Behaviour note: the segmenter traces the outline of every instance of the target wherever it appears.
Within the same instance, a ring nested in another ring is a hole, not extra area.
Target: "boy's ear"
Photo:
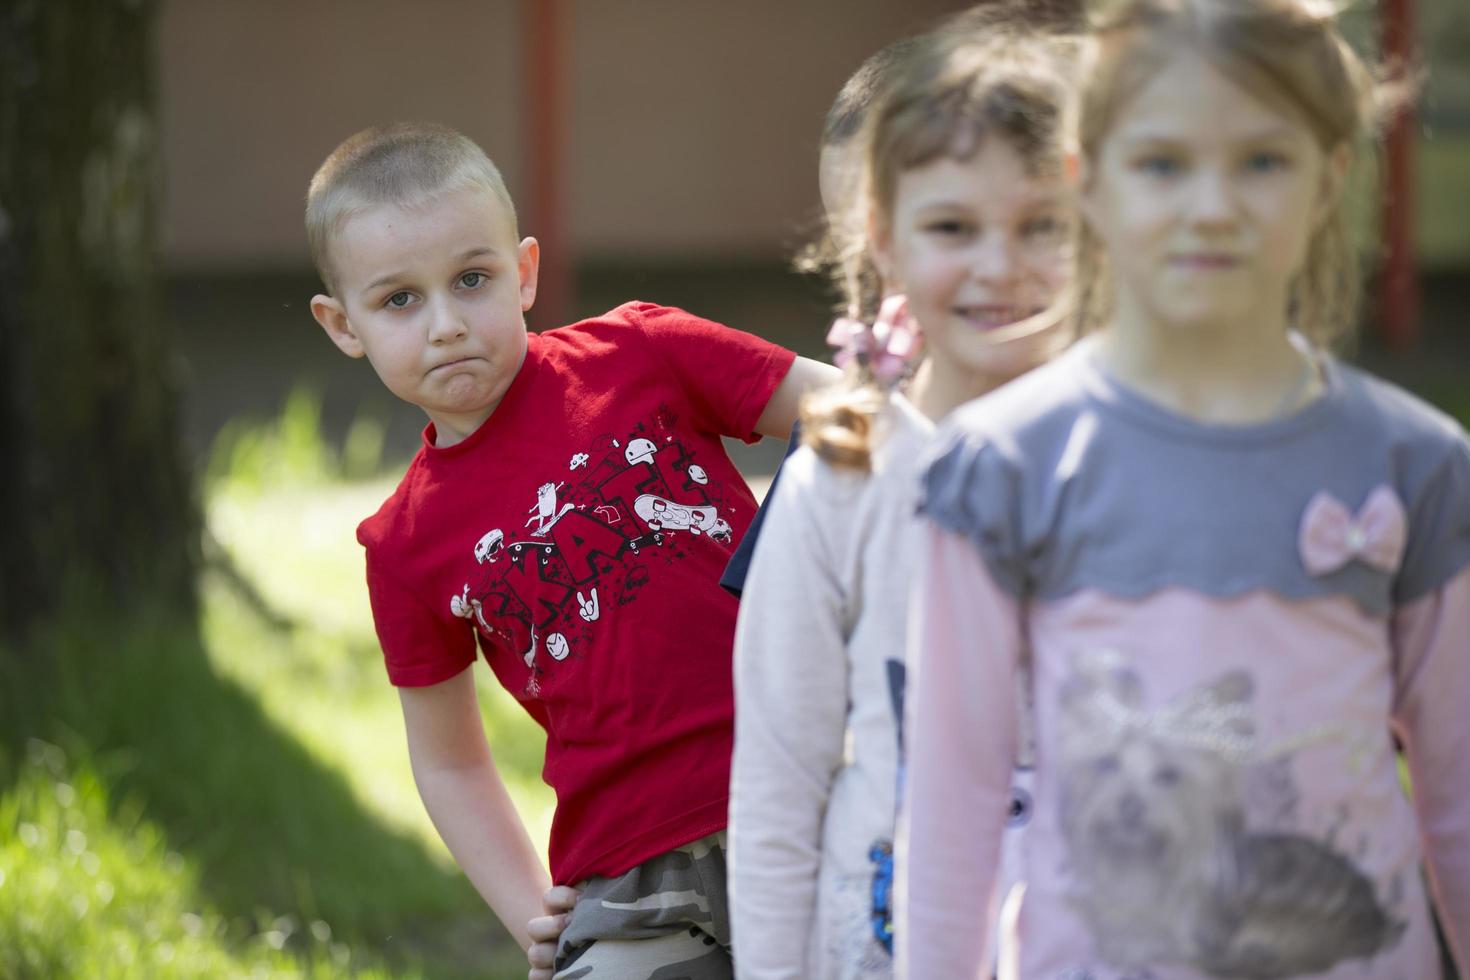
[[[520,304],[523,312],[528,311],[533,306],[536,296],[539,271],[539,243],[534,237],[525,237],[518,246],[518,269]]]
[[[334,344],[344,353],[351,357],[359,358],[365,355],[364,348],[352,328],[344,307],[339,301],[329,295],[319,294],[312,298],[310,305],[313,316],[322,327]]]

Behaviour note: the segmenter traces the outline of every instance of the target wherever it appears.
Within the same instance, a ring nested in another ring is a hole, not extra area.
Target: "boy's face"
[[[445,193],[413,208],[387,203],[357,213],[345,220],[329,255],[337,275],[336,297],[317,295],[312,301],[313,314],[339,348],[352,357],[366,356],[385,385],[397,396],[424,409],[435,426],[439,446],[450,445],[465,438],[490,416],[517,375],[527,348],[523,314],[534,302],[540,247],[531,237],[517,243],[509,213],[491,193],[472,188]]]

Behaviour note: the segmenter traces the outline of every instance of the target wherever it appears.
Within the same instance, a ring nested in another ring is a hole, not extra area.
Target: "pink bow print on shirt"
[[[1407,519],[1404,507],[1392,489],[1386,485],[1379,485],[1371,491],[1357,514],[1352,514],[1344,504],[1325,491],[1320,491],[1311,498],[1303,514],[1299,537],[1299,551],[1306,570],[1314,576],[1323,576],[1339,570],[1355,559],[1386,572],[1395,572],[1402,560],[1407,540]]]

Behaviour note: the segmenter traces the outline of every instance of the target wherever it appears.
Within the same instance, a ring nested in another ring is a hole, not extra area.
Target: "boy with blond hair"
[[[584,885],[557,952],[560,975],[634,977],[677,965],[681,976],[730,977],[723,869],[732,731],[731,652],[736,603],[716,582],[757,507],[722,446],[719,437],[787,436],[803,390],[831,378],[831,369],[757,338],[671,308],[635,302],[565,328],[527,335],[523,315],[535,298],[540,245],[518,234],[513,203],[496,168],[472,140],[437,124],[401,124],[359,132],[331,153],[310,183],[307,238],[327,291],[310,302],[314,317],[344,354],[366,358],[389,390],[428,414],[422,446],[390,500],[359,526],[374,617],[390,681],[399,688],[415,780],[427,810],[452,854],[502,922],[523,946],[549,883]],[[502,784],[485,738],[470,671],[479,650],[499,680],[548,733],[544,777],[556,794],[548,878]]]

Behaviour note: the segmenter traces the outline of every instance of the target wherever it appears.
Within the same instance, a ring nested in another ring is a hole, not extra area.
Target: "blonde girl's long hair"
[[[889,223],[898,179],[903,172],[945,158],[968,161],[988,139],[1004,139],[1033,174],[1054,174],[1061,168],[1062,122],[1068,90],[1067,73],[1074,47],[1072,40],[1043,20],[1041,25],[1025,22],[1030,7],[996,3],[993,10],[971,12],[948,29],[928,36],[914,49],[869,114],[859,137],[862,146],[860,192],[853,206],[859,217],[832,223],[842,253],[838,268],[850,315],[869,322],[875,314],[875,294],[864,273],[871,268],[869,230]],[[835,386],[808,396],[802,408],[803,440],[831,465],[865,471],[870,470],[875,423],[888,397],[888,387],[856,358]]]
[[[1326,154],[1361,143],[1405,93],[1405,87],[1383,85],[1340,35],[1330,0],[1116,0],[1094,14],[1071,125],[1082,160],[1096,161],[1102,142],[1134,94],[1171,58],[1185,51],[1195,53],[1255,97],[1303,121]],[[1348,336],[1355,326],[1362,281],[1342,195],[1311,237],[1302,270],[1291,287],[1289,316],[1294,327],[1318,347],[1326,347]],[[1097,236],[1084,221],[1078,223],[1073,280],[1079,330],[1103,326],[1112,314],[1113,289],[1105,252]]]

